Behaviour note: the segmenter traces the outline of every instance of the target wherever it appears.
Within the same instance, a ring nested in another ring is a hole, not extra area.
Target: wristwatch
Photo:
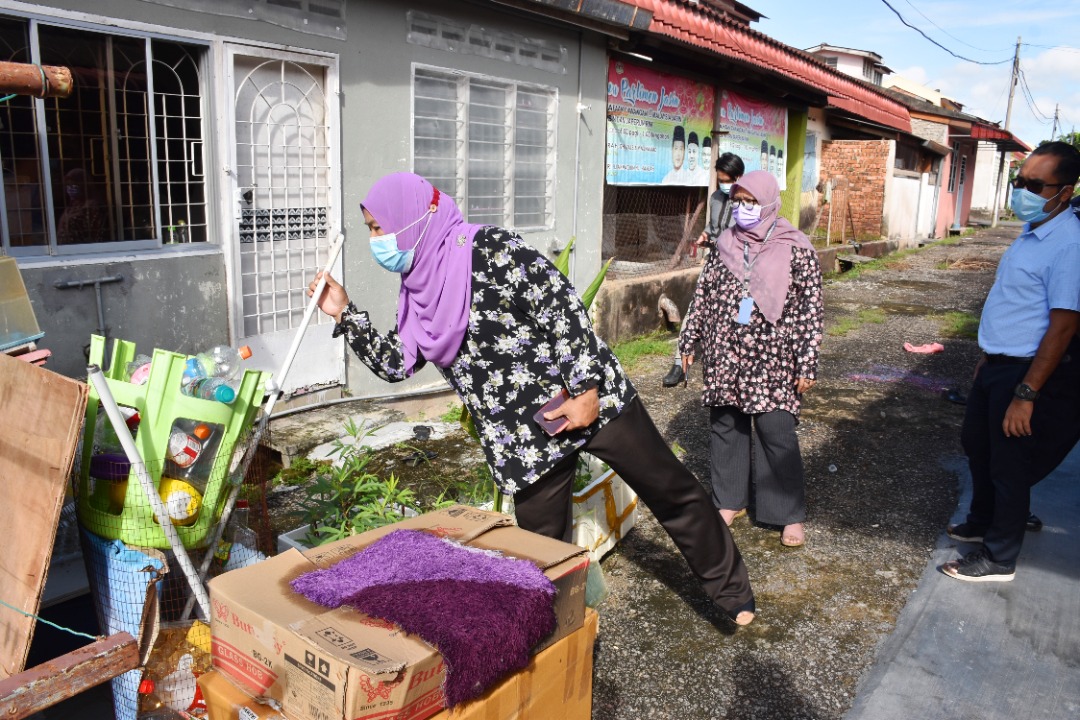
[[[1014,394],[1016,397],[1026,401],[1033,401],[1039,398],[1040,393],[1034,389],[1029,385],[1025,383],[1019,383],[1014,390]]]

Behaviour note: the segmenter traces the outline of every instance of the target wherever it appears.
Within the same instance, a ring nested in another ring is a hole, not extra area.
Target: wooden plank
[[[4,543],[0,556],[0,599],[25,613],[37,616],[60,513],[85,413],[88,389],[87,385],[0,353],[0,437],[0,537]],[[0,679],[16,674],[24,669],[34,627],[34,619],[0,604]]]
[[[0,718],[19,720],[138,667],[139,657],[137,642],[130,634],[122,632],[103,639],[0,681]]]

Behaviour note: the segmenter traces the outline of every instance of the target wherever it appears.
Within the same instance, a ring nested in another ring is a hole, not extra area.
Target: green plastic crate
[[[154,349],[148,383],[137,386],[126,381],[126,367],[137,356],[135,343],[118,339],[114,341],[111,361],[104,373],[113,397],[119,405],[136,408],[141,418],[134,442],[155,487],[159,486],[165,468],[168,443],[175,420],[184,419],[222,427],[214,458],[200,456],[199,461],[212,463],[200,510],[193,524],[174,525],[184,546],[189,549],[204,547],[209,541],[210,530],[215,526],[228,494],[233,453],[239,443],[250,441],[253,422],[262,401],[269,373],[247,370],[243,372],[235,401],[229,404],[184,395],[180,389],[184,366],[188,356],[160,349]],[[89,476],[100,399],[91,383],[87,409],[77,493],[79,519],[83,526],[97,535],[141,547],[168,549],[169,545],[134,470],[130,472],[123,494],[122,506],[106,501],[110,493],[101,491],[100,481]],[[91,338],[90,362],[101,367],[105,349],[105,338],[93,334]]]

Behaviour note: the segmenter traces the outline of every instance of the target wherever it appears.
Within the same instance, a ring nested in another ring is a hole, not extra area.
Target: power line
[[[1020,84],[1024,98],[1035,120],[1043,124],[1051,123],[1051,118],[1041,111],[1037,106],[1027,82],[1026,77],[1022,69],[1019,72]]]
[[[917,32],[934,45],[944,50],[951,55],[964,61],[979,65],[1000,65],[1012,62],[1013,58],[995,62],[988,62],[975,60],[959,55],[935,40],[928,35],[921,29],[910,23],[886,0],[881,0],[900,20],[906,26]]]
[[[1029,43],[1022,43],[1023,46],[1052,50],[1059,50],[1076,53],[1080,53],[1080,48],[1064,45],[1058,45],[1054,46]]]
[[[904,1],[928,22],[947,36],[970,48],[986,52],[1002,52],[1007,50],[999,49],[990,49],[978,47],[970,44],[960,38],[953,35],[937,24],[917,7],[909,0]]]

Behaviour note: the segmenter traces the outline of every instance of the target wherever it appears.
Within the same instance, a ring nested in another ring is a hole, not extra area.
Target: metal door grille
[[[306,284],[326,260],[330,202],[330,157],[328,117],[325,99],[326,69],[316,65],[248,57],[236,57],[235,78],[237,180],[240,197],[238,229],[244,337],[292,329],[298,325],[306,304]],[[317,322],[330,322],[320,313]]]

